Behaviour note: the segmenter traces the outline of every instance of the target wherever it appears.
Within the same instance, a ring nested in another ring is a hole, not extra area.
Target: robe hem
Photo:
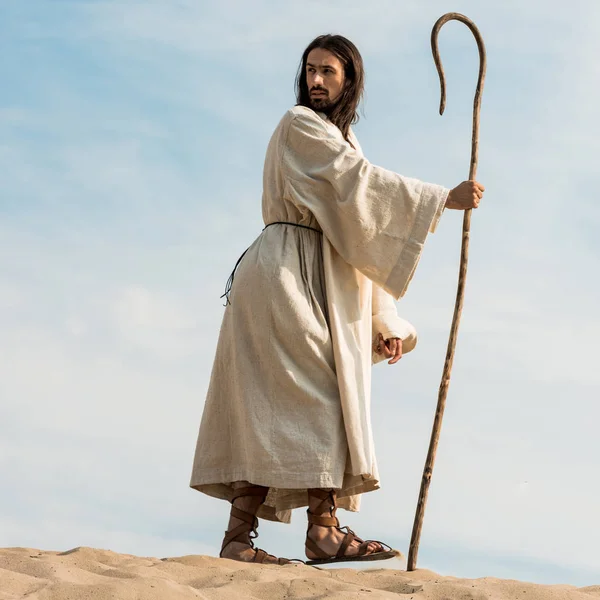
[[[303,489],[325,487],[340,489],[342,485],[342,477],[329,472],[307,473],[299,472],[295,473],[288,470],[278,473],[273,470],[263,471],[239,467],[235,469],[203,469],[195,472],[189,487],[197,489],[197,486],[208,484],[222,483],[227,484],[238,481],[248,481],[254,485],[269,487],[296,489]]]
[[[282,477],[277,478],[272,472],[266,474],[262,472],[235,470],[210,469],[201,471],[204,476],[200,477],[195,472],[190,483],[191,488],[212,497],[230,502],[233,492],[232,481],[248,481],[254,484],[269,487],[269,491],[266,501],[259,509],[257,516],[270,521],[285,523],[291,523],[291,510],[308,506],[307,488],[333,488],[338,490],[338,507],[352,512],[359,512],[361,494],[377,490],[380,486],[377,478],[345,473],[343,479],[343,483],[336,486],[329,483],[334,478],[329,474],[312,474],[304,481],[311,481],[310,485],[299,485],[281,488]],[[207,472],[214,473],[211,477],[206,476]],[[277,481],[277,485],[272,485],[272,481]],[[216,477],[217,472],[222,475]],[[206,482],[200,484],[201,479]]]

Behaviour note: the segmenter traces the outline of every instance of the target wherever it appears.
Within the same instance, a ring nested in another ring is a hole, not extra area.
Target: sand
[[[120,554],[111,551],[80,547],[64,552],[41,551],[24,548],[0,549],[0,600],[23,598],[30,600],[185,600],[189,599],[224,600],[296,600],[323,599],[340,600],[369,599],[460,599],[595,600],[600,599],[600,586],[581,588],[532,584],[489,578],[471,580],[440,576],[430,571],[420,570],[411,573],[387,568],[369,570],[339,569],[322,569],[301,565],[272,566],[247,564],[205,556],[188,556],[162,559]]]

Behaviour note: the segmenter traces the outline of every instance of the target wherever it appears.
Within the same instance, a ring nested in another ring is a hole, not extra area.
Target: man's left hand
[[[383,354],[385,358],[391,358],[387,363],[391,365],[397,363],[402,357],[402,340],[399,338],[391,338],[387,340],[384,340],[383,336],[380,332],[375,343],[374,351],[378,354]]]

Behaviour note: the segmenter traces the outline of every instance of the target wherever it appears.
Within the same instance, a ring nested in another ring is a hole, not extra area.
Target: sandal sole
[[[317,559],[305,561],[305,564],[310,566],[344,562],[361,562],[385,560],[401,556],[400,552],[396,550],[389,550],[391,551],[380,552],[359,556],[346,556],[339,558],[332,557],[328,559]]]

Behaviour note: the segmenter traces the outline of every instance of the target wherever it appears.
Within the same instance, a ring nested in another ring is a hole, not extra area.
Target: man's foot
[[[238,542],[232,542],[221,552],[220,557],[243,562],[260,562],[264,564],[286,564],[290,562],[283,558],[278,558],[273,555],[267,553],[260,549],[244,543]],[[264,553],[264,559],[260,560]]]
[[[308,525],[305,552],[310,564],[356,560],[380,560],[395,557],[398,553],[385,544],[375,541],[364,541],[355,535],[353,531],[346,527],[339,527],[339,520],[335,517],[336,507],[336,494],[334,490],[327,490],[311,489],[309,493]]]
[[[312,525],[307,533],[307,538],[313,541],[324,553],[330,557],[335,557],[340,547],[348,533],[340,528]],[[384,547],[379,542],[371,541],[360,542],[358,537],[350,542],[344,552],[343,556],[347,557],[352,556],[362,556],[384,551]],[[322,558],[306,547],[305,550],[306,557],[310,560]]]
[[[244,482],[233,484],[235,489],[228,529],[225,534],[219,557],[246,562],[253,562],[271,564],[289,564],[289,560],[271,555],[260,549],[255,548],[252,540],[257,537],[258,520],[255,516],[260,506],[264,501],[268,492],[268,488],[260,486],[252,486]]]

